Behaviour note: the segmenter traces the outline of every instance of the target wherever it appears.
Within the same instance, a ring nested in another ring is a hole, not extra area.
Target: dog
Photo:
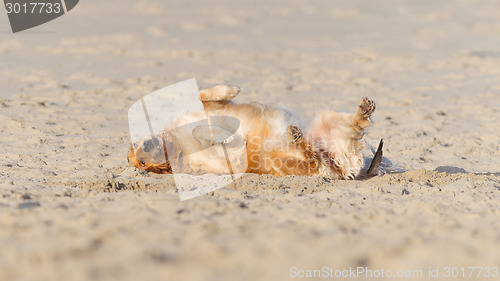
[[[375,102],[367,98],[363,98],[354,114],[340,113],[326,110],[319,112],[305,131],[299,125],[299,119],[292,113],[284,109],[258,103],[238,104],[231,101],[240,91],[240,87],[220,84],[202,90],[198,93],[204,109],[179,116],[172,124],[158,135],[145,137],[131,146],[127,155],[129,165],[149,172],[165,174],[174,173],[184,173],[198,175],[209,173],[216,174],[226,174],[228,162],[232,173],[240,172],[283,176],[287,175],[308,176],[318,175],[338,179],[354,179],[376,174],[382,158],[382,140],[368,170],[362,153],[365,148],[363,138],[365,131],[371,124],[371,116],[376,108]],[[223,145],[225,154],[221,156],[222,150],[208,150],[215,145]],[[211,117],[209,123],[200,122],[207,116]]]

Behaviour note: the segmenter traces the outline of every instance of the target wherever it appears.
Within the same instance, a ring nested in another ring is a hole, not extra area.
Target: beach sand
[[[1,17],[0,50],[0,235],[0,280],[326,280],[322,278],[293,278],[296,270],[331,268],[335,270],[362,267],[375,270],[422,270],[424,276],[414,280],[429,280],[428,270],[438,268],[441,279],[447,267],[467,268],[473,266],[500,267],[500,6],[494,1],[278,1],[186,1],[171,3],[160,1],[85,1],[65,16],[31,30],[12,35],[6,15]],[[180,201],[171,175],[148,174],[127,166],[126,153],[130,146],[127,113],[131,104],[155,90],[194,77],[201,88],[217,83],[232,83],[243,88],[235,102],[255,101],[284,105],[307,123],[319,109],[353,111],[363,96],[376,100],[377,106],[366,141],[375,147],[382,137],[385,143],[384,155],[405,171],[361,181],[334,181],[319,177],[248,175],[224,188],[190,201]],[[460,276],[452,280],[494,280],[481,277]],[[363,275],[349,280],[371,280]]]

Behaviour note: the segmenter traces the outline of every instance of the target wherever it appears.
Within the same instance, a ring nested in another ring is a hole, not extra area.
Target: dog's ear
[[[131,146],[127,154],[127,160],[129,163],[136,161],[137,161],[135,155],[134,146]]]
[[[148,137],[139,142],[137,146],[138,146],[135,152],[136,158],[143,162],[152,163],[162,163],[166,162],[164,149],[163,144],[163,139],[160,137]]]
[[[155,138],[148,139],[142,142],[142,143],[141,147],[144,152],[148,153],[154,150],[154,149],[162,146],[162,142],[157,138],[153,137]]]

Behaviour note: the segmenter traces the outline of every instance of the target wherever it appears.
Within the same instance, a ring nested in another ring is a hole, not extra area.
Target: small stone
[[[18,207],[20,209],[30,209],[41,206],[41,204],[39,202],[35,201],[31,201],[27,202],[24,202],[19,204]]]

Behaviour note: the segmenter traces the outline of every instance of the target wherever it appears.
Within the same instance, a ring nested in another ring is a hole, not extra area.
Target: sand
[[[219,0],[207,2],[122,1],[111,3],[87,0],[63,17],[32,30],[11,35],[6,16],[0,17],[0,150],[0,280],[327,280],[332,278],[293,278],[295,270],[360,267],[390,270],[423,270],[424,276],[414,280],[430,280],[427,270],[438,268],[441,279],[447,267],[500,266],[500,83],[500,44],[499,5],[494,1],[335,1],[273,1],[240,2]],[[375,99],[374,125],[364,138],[375,147],[382,137],[385,142],[385,155],[406,172],[385,175],[362,181],[334,181],[318,177],[247,175],[233,184],[202,197],[180,202],[172,176],[148,174],[129,167],[125,158],[129,145],[127,110],[135,101],[158,88],[195,77],[201,87],[223,82],[238,85],[243,89],[236,101],[281,104],[296,113],[306,124],[320,108],[352,112],[363,95]],[[451,280],[495,280],[484,276]],[[371,280],[362,276],[349,280]]]

